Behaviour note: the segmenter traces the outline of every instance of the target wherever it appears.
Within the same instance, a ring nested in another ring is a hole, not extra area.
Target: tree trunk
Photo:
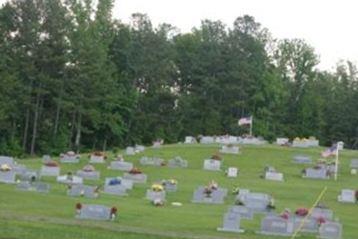
[[[36,142],[37,132],[38,119],[39,113],[40,97],[40,93],[37,93],[36,100],[35,110],[34,115],[34,119],[33,130],[31,143],[31,147],[30,154],[33,155],[34,155],[35,151],[35,146]]]
[[[59,121],[60,113],[60,103],[58,103],[57,106],[55,120],[54,128],[53,137],[55,139],[57,134]]]
[[[75,124],[76,116],[76,112],[74,111],[72,116],[71,127],[70,133],[69,136],[68,145],[69,149],[72,149],[73,143],[72,145],[73,132]]]
[[[103,150],[101,151],[105,152],[106,150],[107,144],[107,140],[105,137],[103,145]]]
[[[77,129],[75,141],[75,147],[78,154],[79,152],[80,147],[81,133],[81,123],[82,117],[81,113],[78,114]]]
[[[25,127],[24,132],[22,146],[23,150],[26,151],[27,140],[28,132],[29,124],[30,114],[30,110],[29,107],[26,111],[25,123]]]

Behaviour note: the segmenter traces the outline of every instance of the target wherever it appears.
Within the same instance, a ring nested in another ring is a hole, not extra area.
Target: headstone
[[[164,162],[164,160],[159,158],[153,157],[143,157],[140,159],[140,163],[141,165],[156,166],[162,166]]]
[[[294,232],[294,224],[292,220],[288,219],[284,219],[280,217],[271,215],[269,215],[262,219],[261,224],[261,229],[260,233],[267,235],[284,236],[289,236],[293,234]]]
[[[0,171],[0,182],[2,183],[11,184],[15,183],[16,175],[16,173],[12,170],[8,171]]]
[[[293,157],[293,161],[294,163],[303,164],[311,164],[312,162],[311,158],[309,156],[301,155],[297,155]]]
[[[151,201],[159,200],[160,201],[165,201],[166,194],[165,191],[159,191],[157,192],[150,189],[148,189],[146,193],[146,199],[150,200]]]
[[[126,179],[133,181],[133,183],[146,183],[147,179],[147,175],[142,173],[140,174],[136,174],[124,173],[123,178]]]
[[[196,139],[194,137],[190,136],[186,136],[185,139],[184,143],[187,144],[191,144],[196,143]]]
[[[276,144],[281,146],[286,145],[289,143],[289,139],[287,138],[277,138],[276,140]]]
[[[87,198],[97,198],[98,196],[98,192],[97,194],[96,188],[95,186],[79,185],[72,185],[68,192],[68,195],[72,197],[76,197],[83,196]]]
[[[156,140],[155,142],[154,140],[152,147],[155,148],[160,148],[162,146],[163,142],[163,140]]]
[[[199,187],[198,189],[194,191],[193,198],[192,202],[197,203],[219,204],[224,204],[224,200],[227,195],[227,189],[221,188],[219,188],[215,190],[214,189],[210,195],[209,195],[205,193],[205,188],[203,187]]]
[[[83,179],[84,178],[73,175],[61,175],[63,176],[58,176],[57,178],[57,182],[60,183],[73,185],[76,184],[83,184]]]
[[[326,222],[321,225],[319,229],[319,237],[323,239],[340,239],[342,236],[342,226],[340,223],[334,222]]]
[[[28,181],[21,181],[21,182],[17,184],[17,189],[23,191],[34,191],[42,193],[48,193],[50,189],[50,185],[46,183],[38,182],[34,182],[32,183]]]
[[[177,182],[175,181],[176,182],[171,182],[171,180],[166,180],[161,184],[163,184],[165,191],[170,192],[176,192],[177,190]]]
[[[229,167],[227,172],[227,176],[231,178],[236,178],[238,173],[238,169],[235,167]]]
[[[292,146],[293,147],[304,148],[308,148],[309,146],[308,141],[307,143],[307,139],[295,139],[294,141],[293,139]]]
[[[189,165],[188,164],[187,160],[182,159],[182,158],[178,156],[174,158],[169,160],[168,163],[168,167],[174,168],[178,167],[181,168],[185,168]]]
[[[131,147],[127,147],[126,150],[125,154],[128,155],[135,155],[135,148]]]
[[[265,213],[268,212],[268,208],[267,208],[270,203],[271,198],[269,195],[262,193],[256,193],[248,192],[250,193],[246,193],[242,194],[240,192],[238,196],[237,194],[237,201],[241,202],[246,207],[254,211],[255,212],[261,213]]]
[[[203,144],[211,144],[215,143],[214,137],[208,136],[204,136],[200,139],[200,143]]]
[[[50,155],[43,155],[42,160],[43,162],[47,162],[52,160]]]
[[[239,148],[238,146],[228,145],[223,145],[221,150],[220,151],[221,153],[232,154],[238,154],[239,152]]]
[[[316,139],[316,138],[312,136],[308,138],[307,143],[309,147],[318,147],[319,145],[319,140]]]
[[[238,214],[240,215],[240,218],[245,219],[253,220],[253,210],[244,206],[238,205],[234,205],[236,206],[231,206],[228,211],[228,212]]]
[[[351,162],[350,167],[354,169],[358,169],[358,159],[352,159]]]
[[[15,164],[14,159],[12,157],[6,156],[0,156],[0,166],[4,164],[6,164],[10,166],[11,167]]]
[[[82,219],[103,220],[110,220],[111,214],[111,209],[108,207],[101,205],[82,205],[82,207],[79,214],[75,217],[77,218]]]
[[[133,163],[129,162],[119,161],[112,161],[110,164],[110,169],[114,170],[129,171],[133,168]]]
[[[282,173],[274,172],[266,172],[265,174],[265,178],[266,180],[277,181],[283,181],[284,179],[283,175]]]
[[[343,150],[344,148],[344,142],[342,141],[341,141],[337,142],[338,151],[339,150]]]
[[[221,161],[219,160],[210,159],[206,159],[205,161],[204,159],[204,170],[215,171],[220,171],[221,165]]]
[[[96,171],[90,171],[78,170],[76,174],[80,177],[84,179],[93,180],[98,180],[100,177],[100,172]]]
[[[140,145],[136,145],[135,147],[135,151],[136,153],[140,153],[144,151],[145,150],[145,146]]]
[[[46,183],[40,182],[34,182],[33,185],[35,187],[35,191],[42,193],[48,193],[50,189],[50,185]]]
[[[319,223],[318,225],[317,219],[310,217],[304,218],[306,217],[293,217],[293,218],[295,229],[296,230],[301,227],[301,225],[304,219],[304,222],[301,229],[302,232],[313,233],[317,233],[319,228]]]
[[[60,162],[63,163],[79,163],[80,159],[80,155],[75,154],[71,152],[72,153],[68,153],[62,154],[60,156]]]
[[[262,145],[267,143],[268,142],[263,139],[256,137],[245,137],[240,139],[240,143],[246,145]]]
[[[333,220],[333,211],[331,209],[325,208],[320,208],[317,207],[313,208],[313,209],[311,213],[311,217],[316,219],[323,218],[326,220]]]
[[[226,213],[223,218],[223,224],[221,228],[218,228],[218,231],[233,232],[239,233],[244,231],[241,229],[240,228],[240,215],[238,214],[232,213],[228,212],[230,213]]]
[[[44,165],[41,168],[40,175],[43,176],[52,176],[56,177],[60,175],[60,167],[56,166],[57,167],[52,166],[48,166]]]
[[[14,164],[12,168],[12,169],[16,174],[17,175],[22,175],[28,170],[25,165],[18,164]]]
[[[322,167],[320,168],[309,168],[305,169],[305,175],[303,175],[304,178],[321,179],[329,179],[328,173],[326,168]]]
[[[106,186],[110,187],[113,186],[117,186],[119,185],[124,188],[124,189],[129,190],[133,189],[133,181],[121,178],[122,177],[107,177],[105,180],[105,188]]]
[[[348,203],[355,203],[357,202],[356,197],[356,192],[357,191],[348,189],[344,189],[340,192],[342,193],[338,196],[338,200],[339,202]]]
[[[105,163],[105,156],[103,155],[99,155],[91,154],[89,163]]]
[[[127,195],[127,190],[131,190],[133,187],[133,181],[121,178],[122,177],[114,177],[110,178],[106,178],[105,182],[104,191],[106,193],[116,195],[123,196]]]
[[[22,181],[36,181],[40,179],[40,175],[39,175],[38,171],[27,169],[25,171],[20,174],[19,175],[19,179]]]

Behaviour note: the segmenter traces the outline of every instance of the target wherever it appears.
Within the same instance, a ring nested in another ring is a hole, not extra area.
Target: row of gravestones
[[[286,219],[276,215],[268,208],[270,197],[269,195],[261,193],[251,193],[247,190],[242,190],[237,197],[241,205],[231,206],[228,211],[224,214],[222,227],[217,228],[220,231],[237,232],[241,232],[245,231],[240,228],[240,223],[241,219],[252,220],[255,213],[262,213],[266,214],[261,223],[261,230],[258,232],[266,235],[291,236],[299,227],[301,232],[312,233],[318,233],[320,238],[335,239],[340,239],[342,234],[342,224],[333,221],[333,213],[330,209],[322,208],[314,208],[310,216],[306,218],[297,216],[291,217]],[[318,222],[318,220],[323,218],[324,222],[321,226]]]

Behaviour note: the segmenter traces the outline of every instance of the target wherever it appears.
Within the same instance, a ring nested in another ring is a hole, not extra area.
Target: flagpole
[[[253,117],[251,116],[250,130],[250,136],[252,136],[252,129],[253,121]]]
[[[337,181],[338,174],[338,170],[339,154],[339,144],[337,143],[336,149],[336,153],[335,168],[335,181]]]

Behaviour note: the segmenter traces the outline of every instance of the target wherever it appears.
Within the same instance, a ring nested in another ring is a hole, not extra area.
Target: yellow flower
[[[153,184],[151,188],[152,188],[153,191],[158,191],[156,192],[160,191],[163,191],[164,189],[164,187],[160,184]]]
[[[8,164],[4,164],[0,166],[0,170],[3,171],[10,171],[11,169],[11,168]]]

